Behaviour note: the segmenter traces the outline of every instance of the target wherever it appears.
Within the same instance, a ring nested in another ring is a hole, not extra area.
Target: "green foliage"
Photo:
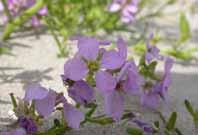
[[[188,112],[189,112],[193,119],[196,125],[197,124],[198,126],[198,109],[194,109],[191,104],[189,100],[188,102],[187,98],[184,102],[186,108]]]
[[[127,131],[128,135],[143,135],[143,131],[140,129],[132,127],[128,127],[126,131]]]
[[[118,25],[117,23],[119,19],[119,18],[118,14],[114,14],[110,13],[106,10],[106,7],[108,3],[108,0],[102,0],[104,1],[96,0],[88,0],[90,1],[82,0],[52,0],[54,1],[49,1],[47,2],[48,10],[48,16],[45,17],[45,21],[52,34],[56,41],[60,52],[60,54],[64,53],[66,41],[67,41],[69,37],[70,37],[77,34],[80,35],[91,35],[95,34],[98,30],[112,31]],[[57,37],[63,37],[62,41]]]
[[[169,131],[173,131],[174,130],[177,118],[177,113],[175,112],[173,112],[170,117],[166,125],[166,129]]]
[[[165,52],[170,55],[176,57],[176,58],[181,60],[188,61],[193,59],[193,54],[187,50],[183,49],[184,50],[172,49],[167,49]]]
[[[184,43],[185,42],[191,37],[190,26],[188,21],[184,13],[182,11],[180,14],[179,26],[180,30],[180,37],[178,41],[178,44]]]
[[[9,53],[9,49],[5,47],[0,47],[0,55]]]

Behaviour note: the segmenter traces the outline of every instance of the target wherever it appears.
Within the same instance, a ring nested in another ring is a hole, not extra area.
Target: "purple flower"
[[[20,117],[18,121],[19,122],[19,126],[25,129],[28,134],[35,134],[37,132],[37,128],[36,124],[32,118]]]
[[[29,86],[28,87],[26,90],[24,99],[27,101],[31,101],[36,99],[36,100],[45,98],[46,97],[48,93],[47,89],[46,89],[39,84],[33,84]]]
[[[26,135],[26,133],[25,129],[21,128],[17,128],[9,132],[2,132],[1,135]]]
[[[63,96],[60,96],[58,100],[60,101],[58,102],[63,104],[64,111],[63,109],[64,114],[64,118],[67,123],[69,127],[74,128],[79,128],[81,122],[85,119],[84,115],[81,111],[74,107],[72,105],[67,102],[66,98],[62,95]]]
[[[112,12],[116,12],[120,11],[121,13],[121,21],[125,23],[127,23],[132,22],[135,18],[135,16],[138,10],[138,0],[115,0],[110,4],[109,9],[109,11]]]
[[[56,98],[56,93],[52,90],[50,90],[45,98],[37,100],[35,100],[35,107],[37,111],[39,114],[40,115],[46,117],[50,115],[54,110]]]
[[[86,64],[81,58],[77,57],[74,58],[69,60],[65,63],[64,68],[64,78],[70,79],[74,81],[78,81],[83,79],[87,74],[88,72],[88,68]]]
[[[41,25],[41,23],[39,19],[35,16],[34,15],[31,19],[31,23],[33,27],[37,27]]]
[[[121,118],[122,114],[124,110],[124,94],[128,94],[133,93],[130,91],[133,91],[135,87],[132,86],[134,85],[138,85],[136,81],[135,81],[128,79],[128,73],[133,71],[133,66],[130,65],[133,65],[129,62],[127,62],[122,68],[118,75],[115,78],[110,72],[104,71],[98,71],[96,74],[95,78],[96,82],[96,86],[99,91],[101,91],[104,97],[105,103],[105,111],[107,115],[114,118],[114,120],[119,121]],[[131,83],[131,86],[133,87],[128,87],[127,91],[125,88],[126,88],[125,85]],[[138,87],[137,89],[139,89]]]
[[[121,21],[125,23],[127,23],[131,22],[135,20],[135,16],[138,10],[138,1],[136,0],[132,0],[128,5],[127,4],[125,8],[123,8],[122,13]]]
[[[77,103],[84,104],[88,103],[92,101],[93,101],[94,97],[95,97],[95,93],[93,88],[88,84],[84,81],[76,81],[70,88],[69,86],[68,92],[70,97],[76,101]]]
[[[126,45],[123,39],[121,38],[119,38],[117,42],[118,51],[114,50],[106,51],[104,52],[101,60],[101,67],[106,69],[110,69],[112,70],[120,68],[124,63],[126,59],[127,55],[127,52]]]
[[[7,3],[8,8],[10,13],[13,18],[14,18],[19,15],[25,10],[33,6],[36,2],[35,0],[8,0]],[[31,18],[31,22],[34,27],[35,25],[35,27],[40,25],[41,24],[39,19],[38,16],[43,16],[47,15],[47,8],[46,6],[42,8],[41,8],[36,15],[35,15]],[[7,22],[8,19],[6,15],[3,15],[3,18],[5,18],[4,21],[5,19],[4,23],[8,23]],[[1,9],[0,12],[3,12]],[[1,1],[0,4],[1,5],[2,5]],[[3,10],[3,7],[2,8]]]
[[[156,109],[158,105],[159,101],[159,95],[155,90],[151,89],[152,90],[144,90],[146,91],[142,93],[141,96],[141,104],[143,107],[147,107],[152,109]]]
[[[26,91],[24,99],[27,101],[31,101],[34,100],[35,102],[35,107],[38,113],[42,116],[46,117],[50,115],[53,111],[55,105],[56,99],[56,94],[55,92],[51,90],[49,91],[40,85],[38,84],[34,84],[36,85],[31,85]]]
[[[65,121],[67,121],[69,127],[75,128],[79,128],[81,122],[85,119],[84,116],[84,115],[81,111],[67,103],[65,103],[64,106],[64,115]]]
[[[164,58],[159,54],[159,50],[154,44],[153,46],[150,42],[153,38],[153,34],[150,34],[149,41],[146,45],[146,50],[145,59],[148,64],[150,64],[152,60],[158,59],[156,60],[161,60]]]
[[[98,55],[99,50],[99,46],[100,44],[98,40],[92,37],[88,37],[78,36],[79,37],[75,37],[72,39],[78,40],[78,51],[79,55],[83,57],[88,60],[96,60],[96,59]]]
[[[160,96],[164,99],[166,99],[167,95],[168,88],[170,87],[172,81],[171,78],[171,69],[173,65],[173,59],[169,58],[166,58],[165,62],[164,71],[165,71],[163,77],[162,76],[162,81],[160,83],[160,87],[159,92]]]
[[[141,91],[141,87],[144,83],[145,82],[144,78],[140,75],[137,67],[134,62],[131,62],[130,65],[130,69],[129,67],[128,72],[126,76],[127,76],[127,80],[124,84],[124,90],[129,92],[130,94],[140,96],[142,92]]]
[[[1,13],[4,9],[3,5],[0,1],[0,11]]]
[[[93,37],[77,36],[75,36],[70,39],[72,40],[76,40],[79,42],[77,43],[78,49],[78,55],[82,57],[88,61],[94,61],[98,58],[99,50],[99,46],[102,45],[110,45],[110,42],[106,41],[100,41]]]
[[[154,109],[157,108],[159,101],[159,97],[160,97],[165,100],[167,96],[168,92],[168,88],[170,87],[171,81],[171,76],[170,72],[173,65],[173,60],[169,58],[166,58],[165,63],[164,69],[165,71],[163,76],[161,80],[157,80],[150,85],[153,85],[148,88],[142,88],[144,89],[142,94],[141,95],[141,102],[142,106],[147,107]]]
[[[62,103],[64,107],[64,117],[70,127],[74,128],[78,128],[80,124],[84,119],[84,114],[76,108],[69,104],[66,99],[62,94],[58,94],[55,92],[51,90],[49,90],[49,91],[40,85],[38,84],[37,84],[29,87],[26,92],[24,100],[25,99],[26,101],[30,101],[34,100],[35,102],[35,107],[38,113],[42,116],[46,117],[50,115],[53,111],[56,103],[56,105]],[[87,87],[85,84],[80,84],[79,88],[83,88],[83,89]],[[30,126],[24,129],[29,129],[29,130],[33,129],[33,126],[31,122],[30,121],[30,125],[32,125],[32,127]],[[27,121],[23,119],[21,121],[21,125],[23,125]]]

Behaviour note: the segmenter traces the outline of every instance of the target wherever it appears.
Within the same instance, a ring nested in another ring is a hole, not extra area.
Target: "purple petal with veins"
[[[76,57],[74,58],[69,60],[65,63],[64,68],[64,75],[65,77],[75,81],[81,80],[87,75],[88,71],[88,69],[86,63],[81,59]]]
[[[103,56],[102,57],[101,63],[101,67],[106,69],[110,69],[114,70],[112,69],[117,69],[121,67],[124,63],[125,59],[124,58],[120,56],[118,52],[114,50],[109,50],[111,51],[104,52]]]
[[[100,91],[105,92],[109,92],[115,89],[116,85],[116,83],[117,83],[115,78],[109,73],[105,71],[98,71],[95,76],[96,84],[96,88]]]
[[[85,119],[84,116],[84,115],[81,111],[74,107],[69,104],[64,104],[64,117],[66,121],[67,122],[69,127],[74,128],[78,128],[80,127],[80,123]]]
[[[117,91],[115,91],[108,93],[104,94],[105,106],[105,110],[106,114],[113,118],[116,122],[117,121],[121,120],[122,115],[124,111],[124,97],[123,93],[121,93]]]
[[[27,89],[25,93],[25,97],[23,98],[27,101],[30,101],[40,99],[42,99],[46,97],[48,93],[48,90],[43,87],[39,84],[32,84],[34,85],[30,85]]]
[[[39,114],[40,115],[46,117],[48,117],[53,111],[55,106],[56,98],[56,93],[54,91],[50,90],[48,93],[48,94],[45,98],[38,100],[35,101],[35,107],[37,111]]]
[[[76,101],[77,103],[84,104],[91,102],[95,97],[95,93],[93,88],[88,84],[84,81],[78,81],[74,83],[73,86],[69,87],[68,92],[70,97]]]

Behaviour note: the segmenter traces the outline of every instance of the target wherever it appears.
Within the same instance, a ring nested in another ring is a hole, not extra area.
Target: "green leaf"
[[[169,131],[170,130],[165,129],[164,133],[166,134],[164,135],[171,135]]]
[[[132,46],[137,54],[141,54],[142,55],[146,50],[146,46],[144,41],[142,40],[140,41],[134,45]]]
[[[166,125],[166,127],[168,131],[172,131],[175,127],[176,122],[177,118],[177,113],[175,112],[173,112],[170,117]]]
[[[198,126],[198,110],[195,110],[194,113],[194,120],[195,124],[197,124]]]
[[[158,129],[159,129],[160,125],[159,121],[155,121],[154,123],[154,127]]]
[[[192,52],[187,50],[178,50],[172,49],[168,49],[164,51],[166,52],[164,53],[166,53],[178,59],[184,60],[185,61],[192,60],[194,58]]]
[[[177,135],[183,135],[183,133],[177,128],[175,128],[175,133],[176,131]]]
[[[184,13],[182,12],[181,11],[180,18],[179,26],[180,28],[180,40],[179,38],[178,44],[180,44],[186,41],[191,37],[190,26],[188,21]]]
[[[157,63],[158,62],[154,61],[153,62],[149,64],[149,69],[153,74],[157,65]]]
[[[132,127],[128,127],[127,129],[127,133],[130,135],[143,135],[143,131],[137,128]]]
[[[192,106],[190,102],[189,100],[188,102],[187,98],[184,102],[186,108],[191,115],[192,116],[194,117],[194,111]]]

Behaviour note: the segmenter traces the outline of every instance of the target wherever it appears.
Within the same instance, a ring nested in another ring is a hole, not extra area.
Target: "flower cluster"
[[[125,23],[128,23],[134,21],[136,13],[137,13],[138,9],[138,0],[113,0],[113,2],[109,5],[108,10],[111,12],[118,12],[118,10],[121,14],[121,21]]]
[[[14,18],[18,16],[25,10],[31,7],[35,4],[36,0],[8,0],[7,3],[7,7],[12,18]],[[32,16],[31,21],[32,26],[36,27],[40,25],[40,20],[38,19],[42,16],[48,15],[47,14],[47,8],[46,6],[42,8],[41,8],[36,15]],[[6,12],[5,10],[2,2],[0,2],[0,13],[3,13],[3,23],[7,23],[9,18],[8,17],[5,13],[2,12]]]
[[[172,67],[173,60],[169,58],[163,58],[159,53],[159,51],[155,45],[151,45],[150,42],[147,45],[147,50],[138,67],[133,60],[127,60],[127,48],[125,43],[122,38],[118,38],[118,39],[116,44],[118,48],[109,50],[105,49],[111,43],[107,42],[101,42],[94,38],[88,37],[77,37],[76,40],[78,40],[78,51],[75,56],[71,59],[67,61],[64,67],[64,74],[62,77],[68,89],[69,94],[77,103],[81,104],[85,104],[93,101],[94,97],[94,90],[97,90],[102,93],[105,101],[105,111],[107,115],[118,121],[120,120],[124,111],[124,105],[125,95],[136,95],[140,97],[142,105],[148,107],[152,108],[156,108],[158,104],[159,98],[165,99],[166,97],[168,88],[171,82],[170,71]],[[165,71],[162,77],[158,76],[155,72],[155,68],[157,64],[157,60],[165,60]]]
[[[78,40],[77,44],[78,50],[74,57],[66,61],[64,68],[64,74],[61,75],[63,82],[68,91],[68,95],[76,102],[78,107],[74,106],[68,102],[63,93],[58,93],[51,89],[47,90],[47,89],[38,84],[31,85],[27,89],[24,98],[18,104],[14,110],[18,118],[19,125],[19,129],[11,132],[24,132],[28,134],[33,134],[37,132],[40,118],[46,118],[56,110],[61,110],[67,127],[72,128],[79,128],[80,124],[87,120],[87,116],[79,109],[80,105],[85,107],[90,104],[96,104],[95,99],[96,91],[98,91],[104,96],[104,106],[106,115],[114,121],[120,121],[122,118],[126,108],[124,107],[126,95],[139,96],[142,106],[152,108],[157,108],[160,96],[164,101],[166,98],[169,85],[170,87],[171,80],[170,71],[172,67],[173,61],[172,59],[161,56],[157,47],[148,42],[146,51],[144,55],[140,60],[139,66],[134,60],[127,60],[127,47],[125,42],[122,38],[118,38],[115,49],[109,49],[113,43],[106,41],[101,41],[92,37],[75,37],[71,40]],[[155,73],[155,69],[157,64],[157,60],[165,61],[164,67],[165,73],[161,76]],[[132,121],[149,133],[153,130],[141,121],[134,120]],[[12,135],[12,133],[8,134]]]

